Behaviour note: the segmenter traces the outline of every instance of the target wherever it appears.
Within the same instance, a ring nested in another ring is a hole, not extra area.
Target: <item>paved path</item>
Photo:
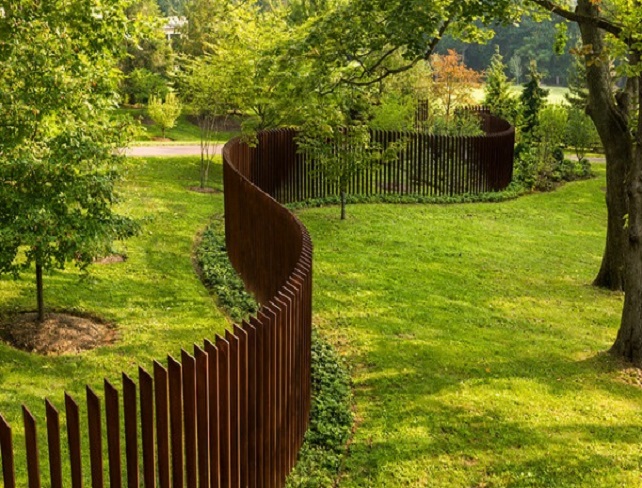
[[[135,146],[125,149],[125,155],[130,156],[146,157],[155,156],[177,156],[200,155],[201,153],[200,145],[197,144],[193,145],[179,145]],[[221,154],[222,145],[216,145],[212,147],[213,154]]]

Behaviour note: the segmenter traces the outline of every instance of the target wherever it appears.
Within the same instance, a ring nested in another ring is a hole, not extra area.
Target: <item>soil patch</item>
[[[158,142],[172,142],[172,139],[164,137],[156,136],[151,139]]]
[[[95,317],[74,315],[66,313],[52,313],[46,314],[44,322],[38,323],[36,312],[27,312],[4,318],[0,322],[0,338],[16,348],[30,352],[47,355],[73,354],[116,342],[116,332],[113,325]]]
[[[188,190],[200,193],[205,193],[209,194],[220,193],[220,191],[216,189],[209,187],[201,188],[203,187],[197,186],[190,186],[192,187],[188,187]]]

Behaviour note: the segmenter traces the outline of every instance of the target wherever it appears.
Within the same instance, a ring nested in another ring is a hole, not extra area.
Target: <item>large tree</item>
[[[605,252],[595,284],[613,289],[624,289],[625,300],[620,329],[611,352],[642,365],[642,253],[639,240],[642,233],[642,200],[640,196],[642,173],[642,123],[640,105],[640,80],[642,44],[642,30],[638,27],[642,21],[642,5],[638,0],[624,1],[578,0],[574,10],[552,0],[530,0],[541,7],[579,25],[583,44],[582,53],[585,59],[588,94],[587,112],[594,122],[604,148],[606,157],[608,225]],[[615,56],[619,61],[618,75],[624,80],[622,89],[618,89],[613,81],[611,61]]]
[[[118,164],[122,158],[116,150],[126,143],[130,131],[126,122],[120,121],[112,115],[118,81],[117,62],[124,49],[124,39],[133,32],[125,13],[125,0],[113,0],[107,3],[97,0],[11,0],[3,2],[0,12],[0,176],[0,273],[17,273],[35,265],[39,318],[44,319],[43,271],[64,267],[70,260],[85,268],[96,255],[107,252],[112,241],[127,235],[135,228],[131,221],[114,213],[112,207],[117,199],[114,188]]]
[[[628,211],[625,183],[627,171],[632,167],[633,157],[633,139],[631,135],[630,117],[633,112],[637,80],[637,76],[627,76],[625,90],[616,90],[610,61],[611,50],[607,43],[607,36],[631,43],[625,39],[630,35],[623,30],[620,21],[613,18],[614,12],[611,8],[603,9],[599,3],[588,0],[579,1],[574,11],[564,9],[551,3],[537,0],[536,3],[579,24],[583,46],[582,53],[585,59],[588,94],[587,112],[594,122],[604,147],[607,163],[607,200],[608,216],[606,244],[602,264],[593,284],[615,290],[625,289],[625,277],[627,238],[624,228],[624,221]],[[623,14],[626,6],[613,4]],[[628,53],[629,58],[635,55],[632,51]]]

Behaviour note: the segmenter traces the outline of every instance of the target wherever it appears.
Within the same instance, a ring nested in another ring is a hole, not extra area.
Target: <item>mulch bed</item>
[[[113,325],[95,317],[74,315],[67,313],[47,313],[43,322],[39,324],[35,311],[13,315],[0,321],[0,338],[14,347],[29,352],[47,355],[74,354],[114,343],[116,339],[116,332]]]

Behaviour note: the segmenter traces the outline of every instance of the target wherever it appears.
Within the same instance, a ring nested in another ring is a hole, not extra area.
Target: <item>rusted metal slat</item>
[[[109,484],[110,488],[121,488],[122,484],[122,471],[121,460],[120,431],[119,404],[118,393],[115,387],[105,379],[104,382],[105,406],[107,435],[109,473]]]
[[[183,413],[185,449],[185,465],[186,475],[185,479],[187,488],[197,488],[197,450],[196,427],[196,389],[195,366],[195,359],[185,351],[181,350],[181,358],[183,377]]]
[[[229,357],[229,343],[220,336],[216,336],[215,342],[218,352],[218,376],[220,435],[219,439],[220,459],[220,472],[221,486],[227,488],[231,488],[231,472],[230,453],[231,449],[230,430],[230,412]]]
[[[25,437],[25,443],[27,459],[28,484],[29,488],[40,488],[41,484],[39,462],[39,453],[37,441],[36,423],[35,419],[29,410],[23,405],[22,407]]]
[[[15,488],[15,467],[13,451],[13,446],[12,429],[2,415],[0,415],[0,455],[2,459],[2,463],[3,479],[5,488]]]
[[[168,355],[169,398],[172,463],[172,488],[183,488],[184,484],[183,465],[183,445],[182,412],[182,368],[180,363]]]
[[[68,446],[71,470],[71,474],[72,488],[82,488],[82,464],[79,409],[78,406],[71,396],[65,393],[65,405],[67,432]]]
[[[156,483],[155,462],[154,427],[154,413],[153,380],[150,374],[140,366],[139,368],[139,388],[140,404],[141,426],[141,439],[143,462],[143,479],[145,488],[155,488]]]
[[[210,486],[214,488],[218,488],[221,482],[220,463],[220,447],[219,443],[220,431],[219,406],[218,369],[218,350],[211,341],[205,340],[205,349],[208,359],[209,402],[209,423],[210,429],[209,436],[210,470]]]
[[[159,362],[154,361],[153,365],[154,377],[154,395],[156,410],[156,432],[157,448],[158,470],[158,480],[160,488],[170,488],[170,464],[169,441],[169,406],[168,375],[167,371]]]
[[[103,488],[104,484],[103,462],[102,453],[102,434],[100,408],[100,400],[93,390],[87,386],[86,390],[87,407],[89,438],[90,466],[92,484],[92,488]]]
[[[122,374],[123,396],[124,426],[125,430],[125,445],[127,476],[127,484],[128,488],[139,488],[138,446],[137,417],[137,400],[136,385],[132,379],[124,373]]]
[[[47,398],[45,402],[48,447],[50,480],[51,488],[62,488],[62,471],[61,444],[59,412]]]
[[[209,465],[210,461],[209,448],[209,409],[208,398],[209,394],[208,363],[208,357],[205,351],[195,345],[194,349],[196,380],[196,405],[198,460],[198,472],[199,486],[204,487],[210,486],[210,478]]]
[[[227,329],[225,337],[229,344],[229,363],[230,421],[230,458],[231,474],[230,476],[232,488],[236,488],[241,486],[240,481],[240,393],[239,389],[240,383],[239,339]]]

